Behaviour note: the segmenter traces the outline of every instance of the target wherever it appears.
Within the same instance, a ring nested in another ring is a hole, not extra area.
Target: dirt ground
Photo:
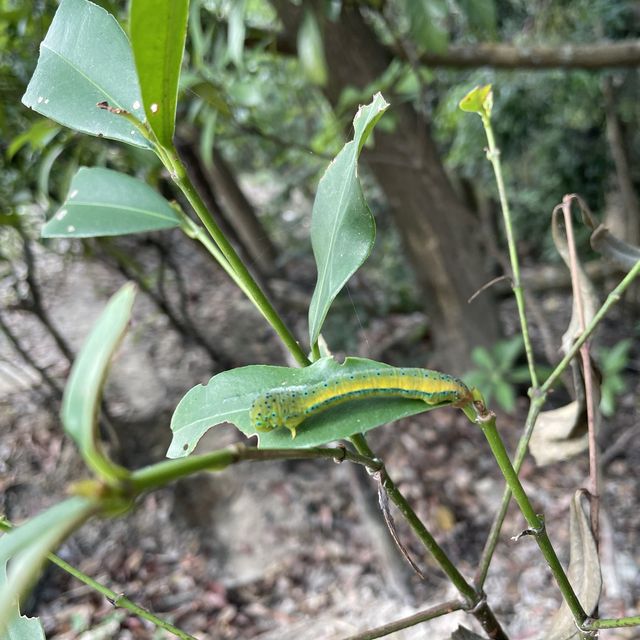
[[[60,549],[60,556],[103,583],[202,639],[321,640],[340,639],[455,597],[454,591],[398,517],[399,535],[427,577],[424,582],[411,572],[399,554],[389,560],[379,523],[363,506],[375,490],[371,479],[360,480],[348,465],[304,460],[296,463],[246,463],[217,474],[203,474],[144,497],[133,512],[117,520],[90,522]],[[373,431],[369,443],[384,459],[390,474],[465,576],[472,577],[504,485],[482,436],[454,411],[442,409]],[[191,386],[209,379],[216,367],[201,347],[184,342],[145,294],[138,295],[133,326],[112,369],[105,396],[118,436],[108,444],[115,458],[132,467],[163,459],[170,437],[169,422],[172,409]],[[61,429],[54,400],[43,398],[44,384],[0,336],[0,470],[1,510],[16,523],[63,498],[67,484],[86,475],[76,450]],[[610,618],[640,610],[640,521],[639,496],[640,441],[632,436],[603,469],[602,561],[605,590],[600,612]],[[285,362],[285,356],[263,320],[221,274],[193,259],[187,247],[175,247],[189,287],[190,314],[211,343],[236,365]],[[540,638],[541,626],[559,607],[558,593],[532,539],[510,540],[525,524],[515,508],[510,510],[486,586],[489,601],[514,640]],[[40,616],[51,640],[145,639],[171,637],[120,609],[56,568],[50,566],[27,605],[29,613]],[[99,262],[64,258],[52,252],[38,255],[39,275],[52,321],[76,351],[104,303],[124,280]],[[568,507],[573,492],[585,484],[587,461],[584,456],[541,468],[528,458],[521,477],[536,507],[545,514],[548,532],[565,563],[568,558]],[[35,360],[62,382],[68,369],[46,333],[24,311],[7,314],[11,326]],[[618,402],[619,413],[605,425],[607,449],[637,424],[640,356],[636,346],[626,373],[628,392]],[[460,623],[478,631],[472,618],[460,612],[389,636],[396,639],[447,638]],[[405,363],[410,352],[417,366],[429,366],[428,343],[399,343],[377,358]],[[520,397],[516,416],[499,415],[499,427],[511,449],[515,446],[528,402]],[[604,330],[611,343],[634,329],[634,312],[629,308],[617,311]],[[200,452],[243,439],[232,427],[212,429],[198,446]],[[398,316],[375,321],[376,331],[390,333],[405,320]],[[602,632],[604,640],[639,638],[639,630]],[[361,328],[362,356],[378,340]],[[545,311],[562,307],[564,297],[544,299]],[[290,313],[296,330],[304,331],[303,314]],[[504,317],[513,318],[513,309],[506,303]]]

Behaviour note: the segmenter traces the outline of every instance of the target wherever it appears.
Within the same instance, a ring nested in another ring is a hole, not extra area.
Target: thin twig
[[[384,489],[381,475],[377,473],[378,491],[378,495],[379,505],[388,529],[395,543],[403,556],[421,580],[425,580],[426,578],[401,541],[398,534],[393,517],[390,511],[388,495]]]
[[[25,231],[19,225],[16,228],[22,240],[23,246],[23,252],[26,268],[27,266],[25,279],[29,288],[32,303],[29,309],[40,321],[49,333],[60,351],[70,365],[74,361],[74,355],[72,349],[53,324],[43,304],[36,272],[36,261],[31,246],[31,241]]]
[[[600,495],[598,465],[598,449],[596,437],[595,412],[593,386],[593,375],[588,340],[580,348],[585,388],[585,398],[587,413],[589,452],[589,487],[591,507],[590,511],[591,527],[597,549],[599,543],[599,503]],[[580,333],[584,332],[586,328],[586,322],[583,297],[578,274],[578,262],[576,252],[571,209],[573,201],[577,198],[573,195],[564,195],[562,204],[554,209],[554,214],[559,207],[562,211],[564,218],[570,261],[570,266],[573,294],[576,305]]]
[[[46,558],[57,566],[94,590],[100,593],[108,599],[115,607],[119,607],[129,611],[133,614],[152,623],[159,628],[166,630],[182,640],[197,640],[195,637],[185,632],[166,621],[158,617],[146,609],[136,604],[124,596],[124,594],[116,592],[97,581],[64,560],[54,553],[49,553]],[[12,530],[14,527],[9,521],[0,516],[0,530],[7,532]]]
[[[491,280],[483,285],[475,292],[473,294],[467,301],[467,303],[471,303],[474,299],[484,291],[488,289],[498,283],[502,281],[507,280],[511,281],[510,276],[506,275],[501,275]]]
[[[526,314],[526,306],[521,282],[519,262],[511,215],[503,177],[500,159],[500,151],[496,144],[490,117],[487,111],[480,113],[488,144],[487,157],[492,165],[496,180],[509,252],[512,274],[513,290],[517,305],[521,328],[532,387],[535,390],[538,386],[538,381]]]
[[[59,401],[62,396],[62,390],[55,381],[48,373],[45,368],[40,366],[32,357],[30,353],[23,347],[19,339],[13,332],[0,313],[0,329],[5,335],[15,350],[29,366],[33,368],[37,372],[50,388],[52,397]]]
[[[508,640],[508,638],[487,602],[484,593],[470,585],[431,534],[387,473],[383,464],[375,455],[364,438],[363,434],[354,434],[350,439],[360,454],[368,458],[378,461],[379,465],[378,473],[382,479],[383,486],[390,500],[394,503],[425,548],[431,555],[467,603],[467,610],[473,615],[490,637],[496,640]]]
[[[429,620],[460,610],[464,608],[464,603],[457,600],[452,600],[441,604],[430,607],[424,610],[393,622],[350,636],[343,640],[373,640],[383,637],[400,630],[408,628]]]
[[[640,260],[635,265],[610,294],[595,315],[584,332],[577,339],[564,357],[540,388],[533,396],[525,425],[524,431],[518,443],[516,454],[513,464],[515,471],[519,472],[525,457],[533,429],[548,392],[563,373],[582,345],[592,334],[609,311],[621,298],[623,294],[630,285],[640,274]],[[499,512],[495,516],[488,538],[482,553],[479,567],[473,582],[477,589],[481,589],[485,582],[492,556],[498,541],[501,528],[504,521],[511,497],[511,490],[507,487],[504,491]]]

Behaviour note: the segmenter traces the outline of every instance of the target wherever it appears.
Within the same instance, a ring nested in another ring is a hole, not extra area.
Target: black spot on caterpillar
[[[424,401],[427,405],[453,405],[461,407],[470,404],[473,400],[471,391],[461,380],[446,374],[426,369],[382,367],[380,368],[339,374],[315,385],[302,385],[283,387],[270,390],[257,397],[250,410],[251,421],[257,431],[269,431],[281,427],[289,428],[294,438],[298,427],[305,419],[341,403],[354,400],[382,397],[415,399]]]

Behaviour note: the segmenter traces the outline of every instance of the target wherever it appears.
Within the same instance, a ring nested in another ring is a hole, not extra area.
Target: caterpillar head
[[[250,412],[250,417],[253,425],[257,431],[267,432],[280,427],[285,427],[291,431],[293,437],[295,437],[297,428],[303,418],[295,408],[294,398],[290,397],[288,391],[283,389],[282,391],[278,390],[269,391],[257,397],[253,403]]]

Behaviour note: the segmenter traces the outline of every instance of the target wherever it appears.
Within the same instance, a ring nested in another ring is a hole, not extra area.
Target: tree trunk
[[[616,109],[616,102],[611,77],[604,77],[603,82],[603,92],[606,120],[606,130],[610,153],[614,164],[616,181],[619,191],[620,206],[608,207],[606,224],[614,235],[632,244],[638,244],[640,240],[640,203],[634,186],[625,143],[625,136]]]
[[[498,338],[497,314],[486,291],[468,305],[467,299],[489,279],[478,244],[478,222],[456,195],[446,174],[429,130],[429,123],[409,104],[394,104],[391,98],[391,112],[398,122],[392,134],[376,130],[374,150],[365,150],[364,156],[387,198],[421,288],[424,306],[430,317],[433,337],[437,352],[437,364],[450,371],[459,373],[470,366],[470,352],[475,345],[489,345]],[[335,106],[343,89],[348,86],[364,87],[380,76],[390,62],[389,54],[354,6],[344,3],[339,21],[325,23],[324,39],[329,78],[325,93]],[[295,40],[300,17],[287,0],[273,0],[286,30],[286,38]]]

